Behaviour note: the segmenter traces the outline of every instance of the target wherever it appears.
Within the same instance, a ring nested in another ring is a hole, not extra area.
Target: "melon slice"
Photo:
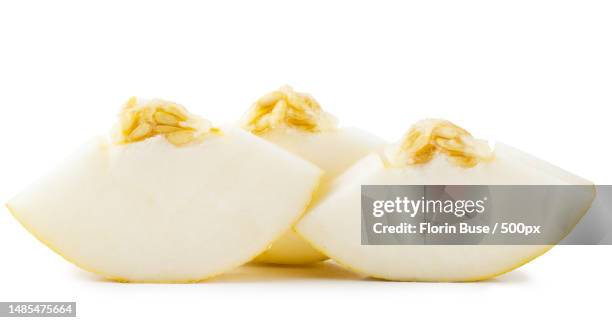
[[[78,266],[113,280],[135,282],[186,282],[199,281],[231,269],[251,260],[291,227],[308,205],[322,173],[317,167],[239,128],[216,129],[206,121],[189,113],[180,105],[162,100],[144,101],[130,99],[122,111],[120,121],[111,139],[104,137],[95,138],[86,144],[58,168],[11,200],[8,206],[17,220],[43,243]]]
[[[373,154],[361,160],[331,184],[329,193],[314,206],[295,227],[298,233],[319,250],[346,267],[369,276],[387,280],[408,281],[473,281],[491,278],[523,265],[550,249],[553,245],[361,245],[361,185],[585,185],[569,198],[558,200],[555,206],[555,221],[571,229],[587,211],[594,197],[594,188],[591,183],[556,167],[503,144],[497,144],[495,151],[491,151],[485,142],[475,139],[466,131],[449,122],[441,120],[425,120],[416,124],[398,144],[388,147],[383,155]],[[569,232],[561,232],[555,237],[557,243]]]
[[[325,194],[328,183],[358,160],[373,152],[381,149],[385,143],[380,139],[369,133],[359,129],[338,127],[336,118],[323,110],[314,98],[307,94],[296,92],[289,86],[285,86],[264,96],[254,103],[243,119],[241,125],[245,129],[320,167],[324,172],[321,183],[313,202]],[[327,259],[327,257],[313,248],[292,230],[288,230],[285,234],[260,256],[256,258],[257,262],[280,264],[298,265],[312,263]]]

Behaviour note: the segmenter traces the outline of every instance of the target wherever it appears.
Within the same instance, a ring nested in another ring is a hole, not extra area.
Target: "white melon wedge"
[[[338,127],[336,118],[323,110],[314,98],[307,94],[296,92],[289,86],[285,86],[264,96],[254,103],[243,119],[241,124],[244,129],[249,131],[320,167],[324,172],[315,200],[324,195],[328,183],[358,160],[373,152],[381,149],[385,143],[380,139],[369,133],[359,129]],[[265,252],[255,259],[259,262],[294,265],[311,263],[327,259],[327,257],[313,248],[292,230],[289,230]]]
[[[559,242],[587,211],[594,197],[594,189],[591,183],[551,165],[505,145],[498,144],[492,153],[486,143],[475,139],[466,131],[449,122],[440,120],[425,120],[416,124],[399,143],[388,148],[384,155],[373,154],[361,160],[332,183],[329,194],[313,207],[295,227],[298,233],[329,257],[351,269],[369,276],[388,280],[407,281],[473,281],[491,278],[523,265],[551,248],[553,244],[537,245],[361,245],[361,185],[574,185],[580,185],[578,191],[567,198],[555,200],[555,204],[546,209],[554,211],[554,220],[565,232],[555,231],[554,242]]]
[[[97,138],[86,144],[58,168],[11,200],[8,206],[16,218],[34,235],[53,250],[78,266],[113,280],[135,282],[188,282],[199,281],[224,272],[251,260],[294,224],[310,202],[322,172],[315,166],[239,128],[216,129],[210,126],[208,122],[189,113],[180,105],[160,100],[141,102],[131,98],[121,112],[121,121],[111,141],[105,137]]]

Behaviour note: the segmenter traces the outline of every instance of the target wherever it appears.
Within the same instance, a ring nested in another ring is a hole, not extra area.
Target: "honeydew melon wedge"
[[[492,153],[485,143],[475,139],[466,131],[449,122],[441,120],[425,120],[416,124],[398,144],[389,147],[384,155],[372,154],[360,161],[333,182],[327,195],[312,208],[295,227],[296,231],[318,249],[339,263],[351,269],[369,276],[387,280],[408,281],[474,281],[486,279],[505,273],[526,263],[549,250],[553,245],[361,245],[361,185],[571,185],[586,185],[570,198],[555,201],[556,220],[571,229],[587,211],[594,197],[594,190],[591,183],[556,167],[503,144],[497,144]],[[568,232],[559,233],[556,242],[560,241]]]
[[[121,121],[110,140],[106,137],[98,137],[87,143],[58,168],[11,200],[8,206],[17,220],[47,246],[78,266],[113,280],[135,282],[188,282],[199,281],[241,265],[251,260],[294,224],[308,204],[321,176],[321,171],[315,166],[239,128],[214,129],[208,122],[189,113],[180,105],[160,100],[142,101],[131,99],[122,110]]]
[[[328,183],[358,160],[373,152],[381,149],[384,143],[381,139],[361,129],[338,127],[336,118],[323,110],[314,98],[308,94],[296,92],[289,86],[285,86],[264,96],[254,103],[250,110],[246,113],[241,123],[243,128],[318,166],[324,171],[319,188],[316,193],[312,203],[325,194]],[[325,255],[316,250],[300,237],[291,228],[262,254],[256,258],[257,262],[291,265],[309,264],[327,259]]]

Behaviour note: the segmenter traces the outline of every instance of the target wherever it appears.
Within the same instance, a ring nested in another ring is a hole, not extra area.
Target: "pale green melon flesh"
[[[332,183],[330,191],[295,227],[298,233],[320,250],[333,259],[351,269],[377,278],[406,281],[470,281],[490,278],[516,268],[547,251],[552,246],[508,245],[429,245],[361,245],[361,185],[369,184],[384,185],[488,185],[496,184],[513,185],[585,185],[584,191],[570,199],[559,201],[558,210],[558,221],[573,227],[588,209],[594,197],[594,191],[589,182],[502,144],[497,144],[495,161],[482,163],[473,168],[461,168],[448,162],[442,155],[427,164],[400,168],[387,168],[380,156],[373,154],[363,159]],[[559,240],[565,235],[560,235]]]
[[[336,177],[358,160],[373,152],[381,149],[384,143],[382,140],[371,134],[355,128],[340,128],[317,133],[304,132],[290,128],[272,129],[261,135],[261,137],[314,164],[321,168],[324,172],[320,185],[312,203],[316,203],[318,199],[326,194],[328,184]],[[265,252],[256,258],[258,262],[295,265],[312,263],[327,259],[325,255],[315,249],[292,230],[289,230]]]
[[[308,204],[321,176],[321,171],[313,165],[247,132],[237,129],[224,129],[222,134],[210,136],[200,143],[177,148],[160,136],[125,145],[109,144],[105,138],[99,138],[87,144],[57,169],[7,203],[17,219],[44,243],[77,265],[111,279],[144,282],[181,282],[202,280],[248,262],[293,225]]]

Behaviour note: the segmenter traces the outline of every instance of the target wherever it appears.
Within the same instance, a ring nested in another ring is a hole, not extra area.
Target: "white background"
[[[423,117],[444,117],[464,127],[479,137],[508,143],[600,184],[612,184],[610,132],[612,100],[612,4],[608,1],[370,1],[219,1],[214,3],[174,1],[97,1],[5,1],[0,4],[0,100],[2,121],[0,129],[0,199],[4,202],[59,162],[88,137],[108,131],[119,108],[129,96],[158,97],[175,101],[220,125],[237,119],[257,97],[284,84],[313,94],[326,110],[339,117],[342,124],[365,128],[388,140],[396,140],[412,123]],[[379,321],[444,320],[498,321],[609,318],[611,247],[559,247],[521,269],[491,281],[472,284],[394,283],[364,280],[329,264],[308,268],[244,268],[210,282],[192,285],[135,285],[104,282],[76,268],[42,246],[2,209],[0,216],[0,301],[78,301],[79,316],[87,321],[149,318],[160,321],[177,317],[207,322],[234,319],[300,321],[366,319]]]

